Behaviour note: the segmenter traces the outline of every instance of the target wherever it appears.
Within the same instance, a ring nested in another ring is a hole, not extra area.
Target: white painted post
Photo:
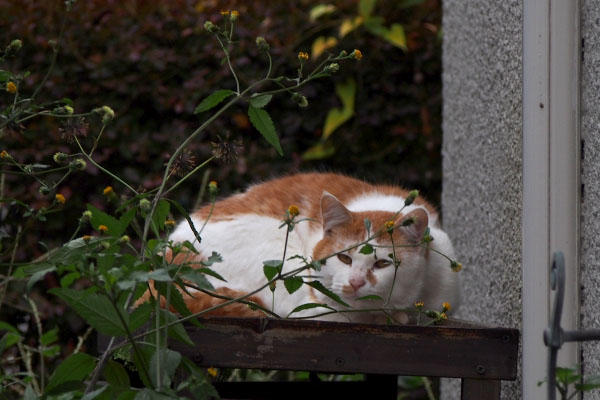
[[[579,307],[578,284],[579,194],[579,2],[556,0],[524,0],[523,21],[523,215],[522,223],[523,289],[523,400],[545,398],[545,388],[536,386],[544,377],[548,351],[543,344],[542,333],[548,322],[550,306],[549,267],[551,252],[559,250],[564,252],[567,268],[566,293],[562,324],[564,329],[577,329]],[[560,353],[559,365],[574,366],[578,361],[577,345],[565,345]]]

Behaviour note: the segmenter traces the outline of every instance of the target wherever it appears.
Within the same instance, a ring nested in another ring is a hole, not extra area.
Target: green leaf
[[[216,106],[228,97],[235,94],[235,92],[230,90],[218,90],[207,97],[198,105],[194,111],[194,114],[198,114],[207,111]]]
[[[257,95],[250,98],[249,101],[250,105],[255,108],[263,108],[271,101],[272,97],[273,96],[269,94],[267,95]]]
[[[329,309],[335,311],[335,309],[331,307],[326,304],[316,303],[307,303],[294,308],[288,315],[288,316],[294,313],[309,309],[318,308],[324,308]]]
[[[149,321],[150,317],[153,307],[149,302],[147,302],[140,305],[131,312],[130,317],[130,329],[133,333],[147,322]]]
[[[142,391],[138,392],[137,393],[134,399],[135,400],[173,400],[173,397],[168,396],[151,389],[145,387]]]
[[[170,325],[167,330],[169,337],[191,346],[195,346],[195,343],[192,341],[182,323],[175,323],[177,324]],[[179,317],[167,310],[161,309],[160,313],[161,317],[161,325],[174,322],[180,319]],[[202,326],[194,319],[188,320],[198,326]]]
[[[49,292],[59,297],[69,304],[84,320],[101,333],[111,336],[125,336],[126,332],[121,324],[119,316],[108,298],[99,294],[83,292],[66,288],[53,288]],[[129,315],[122,312],[122,317],[127,324],[129,320]]]
[[[214,288],[212,284],[208,281],[204,273],[196,269],[191,269],[191,270],[181,273],[181,278],[182,278],[193,283],[198,287],[202,289],[209,290],[213,290]]]
[[[87,206],[88,210],[92,212],[91,224],[98,232],[98,227],[101,225],[105,225],[108,229],[107,234],[116,237],[120,237],[125,231],[127,227],[135,215],[136,209],[134,208],[131,209],[119,219],[117,219],[103,212],[89,203]]]
[[[51,266],[37,272],[32,275],[29,279],[26,285],[26,293],[29,297],[31,290],[35,284],[36,283],[43,279],[46,275],[47,274],[56,270],[56,266]]]
[[[1,331],[5,330],[18,335],[19,333],[19,332],[16,328],[9,324],[3,321],[0,321],[0,331]]]
[[[368,295],[355,299],[358,300],[378,300],[382,301],[384,299],[377,295]]]
[[[407,44],[405,32],[403,26],[399,24],[393,24],[383,37],[386,40],[395,46],[405,51],[407,50]]]
[[[58,340],[58,329],[54,328],[45,333],[41,336],[40,341],[43,346],[47,346],[53,343]]]
[[[197,271],[204,274],[209,275],[215,278],[224,282],[226,282],[228,281],[219,274],[213,270],[209,268],[200,268],[195,270]]]
[[[323,286],[321,282],[317,281],[313,281],[311,282],[306,282],[306,284],[312,287],[320,292],[324,294],[338,303],[347,307],[352,307],[342,300],[339,296]]]
[[[70,272],[61,278],[60,283],[61,287],[69,287],[75,280],[79,279],[81,275],[80,274],[79,272]]]
[[[12,76],[12,75],[9,71],[1,70],[0,71],[0,82],[5,82],[9,80]]]
[[[319,4],[311,9],[309,13],[309,17],[311,21],[315,21],[316,20],[322,16],[327,15],[333,13],[336,9],[335,5],[329,4]]]
[[[575,389],[581,391],[589,391],[594,390],[600,388],[600,376],[588,376],[584,378],[584,382],[581,384],[575,384]]]
[[[400,3],[399,7],[402,9],[407,8],[424,3],[427,0],[402,0]]]
[[[108,385],[100,387],[100,388],[88,393],[83,396],[82,396],[80,400],[92,400],[103,394],[103,392],[110,388],[109,387]]]
[[[268,281],[271,281],[274,277],[280,273],[283,265],[283,262],[280,260],[269,260],[263,262],[263,270],[264,274]]]
[[[319,142],[307,150],[302,154],[302,158],[307,161],[312,160],[318,160],[327,158],[335,154],[336,150],[332,143],[328,142]]]
[[[68,357],[59,365],[51,376],[45,391],[46,394],[52,394],[53,391],[63,384],[70,382],[76,382],[80,383],[92,372],[95,367],[96,363],[95,359],[90,355],[83,353],[76,353]]]
[[[199,244],[201,242],[201,238],[197,230],[196,229],[194,224],[189,214],[178,202],[171,200],[167,199],[178,211],[181,215],[182,214],[188,223],[190,228],[192,231],[195,237]]]
[[[372,224],[369,218],[365,218],[364,221],[365,230],[369,233],[371,229]]]
[[[130,381],[129,376],[123,365],[113,360],[109,360],[103,370],[103,375],[107,382],[112,385],[118,387],[129,388],[131,385]]]
[[[355,80],[351,78],[344,82],[336,84],[335,90],[342,103],[342,108],[334,108],[330,110],[326,117],[326,118],[323,130],[323,138],[326,139],[340,126],[354,116],[354,112],[356,88]]]
[[[42,352],[45,357],[51,358],[59,354],[61,349],[61,346],[57,345],[54,345],[43,350]]]
[[[164,230],[165,226],[165,222],[168,216],[170,209],[170,202],[164,199],[160,199],[158,203],[154,213],[152,217],[152,221],[156,227],[160,230]]]
[[[298,290],[302,286],[304,282],[302,278],[300,277],[295,276],[293,277],[285,278],[284,281],[284,285],[287,290],[289,294],[291,294]]]
[[[202,260],[202,265],[207,266],[207,267],[212,265],[215,263],[220,263],[223,261],[222,256],[218,253],[214,251],[213,251],[211,255],[207,260],[203,261]]]
[[[187,316],[191,314],[181,294],[174,284],[169,283],[154,281],[154,287],[165,299],[169,296],[170,305],[178,312],[184,316]],[[170,294],[167,297],[167,292]]]
[[[181,354],[175,351],[164,348],[158,348],[152,357],[150,364],[150,368],[149,373],[155,387],[158,386],[159,382],[156,383],[157,369],[161,370],[162,381],[159,386],[167,387],[169,386],[174,376],[175,372],[181,361]]]
[[[368,243],[367,242],[359,251],[359,253],[364,254],[366,255],[371,254],[374,252],[373,246]]]
[[[556,367],[556,380],[567,385],[568,385],[577,381],[581,378],[581,375],[577,374],[577,371],[575,369],[560,367]]]
[[[38,400],[39,398],[35,392],[31,384],[32,383],[28,383],[25,389],[23,400]]]
[[[269,114],[265,110],[253,107],[250,103],[248,110],[248,115],[251,123],[261,134],[277,151],[280,155],[284,155],[273,123]]]
[[[358,7],[359,15],[364,18],[368,18],[373,12],[376,2],[376,0],[360,0]]]

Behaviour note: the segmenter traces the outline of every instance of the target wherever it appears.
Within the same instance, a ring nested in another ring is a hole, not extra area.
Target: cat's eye
[[[352,264],[352,258],[349,256],[345,254],[338,254],[337,256],[339,260],[348,265]]]
[[[392,263],[388,260],[383,259],[379,259],[373,264],[373,268],[380,269],[388,266]]]

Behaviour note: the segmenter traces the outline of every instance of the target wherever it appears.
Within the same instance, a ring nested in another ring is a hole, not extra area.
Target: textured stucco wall
[[[522,150],[522,2],[518,0],[491,1],[469,0],[445,0],[443,10],[444,43],[443,48],[443,116],[444,120],[442,213],[444,227],[454,242],[457,255],[465,267],[462,272],[463,300],[457,317],[492,325],[521,328],[521,215],[522,193],[521,186]],[[520,381],[502,384],[503,399],[521,399]],[[442,382],[443,399],[459,399],[456,379]]]
[[[581,0],[581,34],[584,41],[581,74],[581,136],[583,141],[582,180],[584,187],[581,210],[581,276],[582,299],[581,322],[582,328],[600,328],[600,139],[600,3],[596,0]],[[600,374],[600,342],[589,342],[582,344],[583,369],[585,374]],[[600,400],[600,391],[595,391],[584,395],[585,400]]]

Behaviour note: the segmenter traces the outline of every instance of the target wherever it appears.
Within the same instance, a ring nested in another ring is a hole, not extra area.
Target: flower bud
[[[6,91],[12,94],[16,93],[17,89],[17,87],[15,83],[11,81],[9,81],[6,85]]]
[[[131,240],[129,236],[128,235],[124,235],[120,237],[119,242],[119,243],[124,244],[130,243]]]
[[[453,260],[450,264],[451,270],[455,272],[460,272],[458,271],[462,270],[462,264],[458,263],[458,262]]]
[[[22,41],[18,39],[15,39],[8,45],[5,51],[6,58],[7,57],[14,57],[18,53],[22,46]]]
[[[294,205],[290,205],[287,211],[291,217],[295,217],[295,216],[299,215],[300,212],[298,206]]]
[[[260,36],[256,38],[256,44],[258,48],[260,51],[265,53],[269,51],[270,49],[270,47],[266,40],[262,37],[261,38]]]
[[[53,155],[53,159],[56,163],[60,163],[64,162],[67,158],[68,157],[67,154],[60,152],[58,152]]]
[[[147,212],[151,210],[151,203],[147,198],[146,200],[145,198],[140,200],[139,205],[142,211]]]
[[[338,56],[339,57],[346,57],[348,55],[347,51],[343,50],[342,50]]]
[[[74,111],[73,107],[66,105],[64,106],[55,108],[53,111],[53,113],[60,115],[71,115],[75,112]]]
[[[91,220],[92,216],[92,212],[88,210],[83,212],[79,220],[80,225],[83,225],[87,223]]]
[[[363,57],[363,55],[361,51],[357,49],[355,49],[351,55],[350,55],[352,59],[361,60]]]
[[[44,196],[48,195],[50,193],[51,189],[47,186],[44,185],[39,188],[39,193]]]
[[[339,71],[339,64],[337,63],[331,63],[325,67],[323,71],[326,73],[335,73]]]
[[[2,150],[0,153],[0,159],[11,160],[12,158],[12,157],[6,150]]]
[[[303,108],[308,106],[308,102],[307,98],[303,95],[297,92],[292,94],[292,101],[298,105],[298,106]]]
[[[218,27],[210,21],[206,21],[204,24],[204,27],[207,31],[212,33],[213,32],[218,31]]]
[[[72,171],[81,171],[85,170],[87,165],[85,161],[82,159],[79,158],[69,163],[69,169]]]
[[[103,124],[107,124],[109,122],[114,118],[115,114],[115,112],[108,106],[104,105],[104,106],[94,109],[93,112],[102,116],[102,120]]]
[[[218,186],[217,182],[213,180],[209,183],[208,188],[209,194],[212,196],[216,196],[216,195],[218,192]]]
[[[419,195],[419,191],[417,190],[414,190],[410,191],[405,201],[404,205],[407,206],[411,205],[417,197]]]

